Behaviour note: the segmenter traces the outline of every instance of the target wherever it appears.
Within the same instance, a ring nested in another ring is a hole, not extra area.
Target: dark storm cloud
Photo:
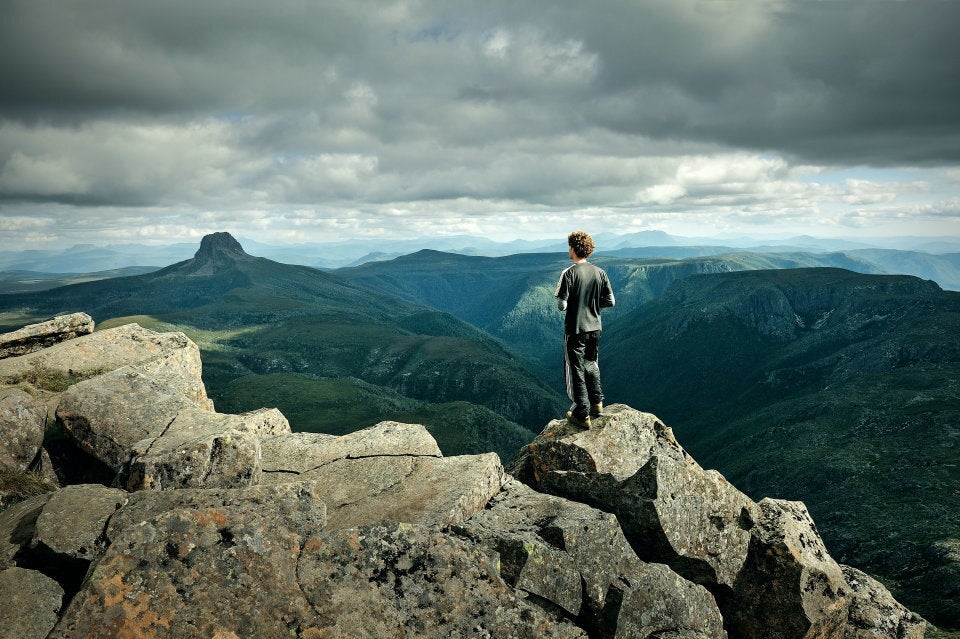
[[[15,119],[96,117],[105,113],[145,113],[187,117],[200,113],[312,112],[339,124],[342,92],[354,82],[367,82],[381,96],[377,120],[365,129],[383,141],[399,136],[435,135],[472,142],[470,133],[488,137],[523,123],[532,134],[597,126],[646,137],[684,139],[794,154],[811,160],[874,163],[955,161],[960,153],[960,84],[958,78],[960,2],[859,0],[784,2],[764,1],[545,3],[216,2],[84,3],[27,0],[6,2],[0,28],[0,115]],[[497,104],[504,112],[486,128],[459,130],[454,122],[432,122],[464,104]],[[498,29],[510,37],[509,66],[497,64],[495,45]],[[536,34],[554,49],[522,51],[520,40]],[[595,75],[575,65],[594,55]]]

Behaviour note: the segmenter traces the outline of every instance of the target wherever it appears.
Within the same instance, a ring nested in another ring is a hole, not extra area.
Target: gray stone
[[[441,452],[435,440],[423,426],[389,421],[384,421],[373,426],[341,436],[336,436],[314,433],[294,433],[262,438],[261,442],[263,454],[261,462],[264,473],[281,473],[273,481],[287,480],[282,475],[300,475],[337,460],[350,458],[354,459],[377,456],[397,456],[408,455],[441,457]]]
[[[26,470],[36,457],[42,445],[46,422],[46,408],[35,400],[31,395],[17,388],[0,388],[0,470],[21,471]]]
[[[298,571],[305,593],[317,616],[313,637],[379,637],[390,638],[423,637],[502,637],[506,638],[587,637],[584,632],[568,621],[548,614],[520,598],[499,576],[496,555],[465,541],[426,527],[403,524],[326,532],[309,540],[299,562]]]
[[[54,580],[38,572],[17,567],[12,567],[0,572],[0,600],[3,604],[0,608],[0,639],[44,639],[55,625],[61,608],[64,594],[62,587]]]
[[[923,639],[927,624],[923,618],[902,606],[881,583],[858,569],[844,565],[840,565],[850,592],[850,603],[849,616],[843,639]]]
[[[33,539],[37,519],[46,504],[53,495],[49,493],[29,498],[13,505],[0,513],[0,570],[17,565],[17,558],[23,549],[28,547]]]
[[[105,546],[104,534],[107,521],[127,500],[127,492],[97,484],[70,485],[54,493],[46,503],[37,519],[31,546],[61,557],[91,561],[100,554]]]
[[[328,507],[328,529],[351,528],[385,521],[415,523],[445,527],[464,520],[481,510],[500,489],[505,479],[503,469],[496,454],[488,454],[442,458],[414,456],[346,458],[337,460],[298,476],[317,481]]]
[[[53,345],[68,340],[92,333],[94,329],[94,320],[85,313],[75,313],[68,315],[61,315],[45,322],[29,325],[12,332],[0,334],[0,359],[27,354]]]
[[[166,638],[195,637],[307,637],[317,618],[298,581],[297,562],[308,540],[323,523],[325,507],[314,487],[307,482],[236,490],[179,490],[138,492],[113,520],[107,533],[112,543],[92,567],[79,593],[73,599],[50,637],[143,637]]]
[[[58,421],[83,450],[94,456],[116,472],[120,472],[129,460],[130,452],[139,441],[160,437],[181,410],[188,408],[207,408],[206,403],[199,403],[192,392],[194,381],[176,374],[158,374],[145,372],[134,366],[128,366],[72,386],[63,393],[56,414]]]
[[[239,415],[221,414],[195,408],[188,408],[180,411],[167,428],[155,438],[143,440],[132,447],[129,471],[124,483],[128,490],[184,488],[237,488],[259,484],[261,475],[260,459],[261,455],[260,436],[290,433],[289,423],[277,409],[263,409]]]
[[[743,565],[750,542],[750,529],[757,510],[756,505],[715,471],[704,470],[681,448],[669,428],[652,415],[636,411],[624,405],[611,405],[595,420],[593,429],[586,430],[573,426],[565,420],[553,420],[508,469],[538,490],[582,502],[617,515],[624,532],[641,560],[669,564],[676,572],[697,583],[732,587]]]
[[[830,557],[803,503],[765,498],[759,503],[762,514],[753,530],[748,560],[735,586],[734,598],[725,615],[731,635],[759,639],[790,637],[809,639],[839,639],[843,638],[850,602],[849,589],[839,565]]]
[[[482,544],[500,555],[502,577],[511,585],[565,611],[594,637],[660,637],[669,632],[680,633],[675,635],[716,639],[726,636],[720,612],[712,595],[704,588],[680,577],[661,564],[648,564],[638,559],[621,531],[615,516],[572,501],[538,493],[515,481],[510,481],[486,508],[465,522],[454,527],[454,531]]]

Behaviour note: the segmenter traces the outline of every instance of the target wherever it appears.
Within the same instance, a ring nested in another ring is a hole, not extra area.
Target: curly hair
[[[571,247],[578,258],[587,258],[592,254],[595,248],[594,242],[591,236],[584,231],[573,231],[568,237],[568,245]]]

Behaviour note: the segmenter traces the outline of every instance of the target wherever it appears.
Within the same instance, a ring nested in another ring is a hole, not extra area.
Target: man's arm
[[[554,295],[557,300],[557,306],[559,311],[565,311],[567,307],[567,300],[569,296],[569,286],[567,279],[568,269],[562,272],[556,289]]]
[[[609,280],[604,272],[603,282],[601,291],[600,306],[602,308],[614,307],[616,302]]]

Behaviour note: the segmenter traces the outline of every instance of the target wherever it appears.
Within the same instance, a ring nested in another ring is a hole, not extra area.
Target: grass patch
[[[14,504],[34,496],[57,490],[56,486],[42,477],[37,472],[29,471],[14,471],[0,468],[0,512]]]
[[[105,373],[104,367],[81,372],[69,371],[67,373],[49,368],[35,360],[31,364],[31,369],[8,378],[4,381],[11,385],[28,384],[37,389],[55,392],[62,392],[77,383]]]

